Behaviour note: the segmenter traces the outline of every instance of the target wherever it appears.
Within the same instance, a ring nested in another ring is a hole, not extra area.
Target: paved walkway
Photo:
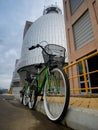
[[[98,130],[98,96],[94,95],[96,96],[87,96],[83,97],[84,95],[81,97],[70,97],[70,104],[67,114],[61,123],[64,125],[66,125],[71,128],[75,130]],[[44,108],[43,102],[41,101],[40,100],[41,97],[39,97],[38,100],[39,100],[36,106],[36,110],[40,111],[41,113],[46,114]],[[9,97],[11,98],[10,99],[12,98],[12,100],[14,95],[13,95]],[[8,98],[8,96],[6,95],[7,97],[5,98]]]
[[[69,130],[71,129],[67,128],[66,127],[59,124],[56,124],[48,120],[48,118],[42,114],[36,111],[35,113],[35,111],[31,111],[26,107],[25,107],[16,100],[15,101],[11,95],[3,95],[3,98],[2,95],[0,95],[0,130]]]

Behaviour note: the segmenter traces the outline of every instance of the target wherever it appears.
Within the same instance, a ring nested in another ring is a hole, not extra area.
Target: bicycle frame
[[[64,52],[65,54],[65,49],[62,47],[57,45],[51,44],[49,44],[44,47],[39,44],[36,45],[29,48],[27,49],[31,50],[41,47],[44,60],[44,63],[46,64],[39,63],[41,64],[36,64],[31,68],[35,67],[34,73],[33,74],[33,69],[30,73],[28,70],[28,73],[26,75],[26,79],[28,82],[27,87],[25,82],[24,89],[28,88],[24,94],[21,93],[20,98],[21,104],[22,102],[25,106],[28,105],[29,109],[34,109],[35,106],[37,101],[37,97],[40,98],[37,96],[41,96],[41,102],[43,99],[46,114],[51,121],[58,122],[62,120],[65,116],[67,112],[68,104],[69,106],[70,90],[69,85],[68,78],[66,74],[62,68],[61,68],[65,61],[65,57]],[[36,72],[37,70],[37,74]],[[54,51],[55,50],[57,51]]]
[[[38,94],[39,96],[42,90],[42,88],[44,88],[46,82],[47,84],[48,90],[50,90],[50,86],[49,77],[49,68],[46,66],[44,66],[40,71],[38,68],[37,80],[38,84],[37,82],[38,88]],[[42,74],[43,72],[44,74],[42,82],[40,82]]]
[[[49,67],[45,66],[40,70],[38,70],[37,79],[38,91],[38,95],[40,95],[42,90],[42,88],[44,88],[46,82],[47,86],[49,92],[50,90],[50,78],[49,74],[50,76]],[[56,92],[59,93],[59,85],[57,80],[55,76],[53,74],[54,85]],[[42,81],[43,82],[40,82],[42,77],[41,78],[42,74],[43,72],[44,74]]]

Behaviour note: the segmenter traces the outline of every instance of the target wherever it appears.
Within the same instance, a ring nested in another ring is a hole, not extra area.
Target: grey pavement
[[[68,127],[69,127],[75,130],[98,130],[98,110],[90,109],[79,107],[74,107],[70,106],[72,107],[69,106],[67,115],[66,116],[62,122],[60,123],[63,125],[63,129],[66,130],[66,124],[67,126]],[[46,115],[45,111],[44,108],[43,102],[42,101],[38,101],[36,105],[36,111],[37,109],[36,113],[35,111],[34,114],[37,113],[37,111]],[[16,98],[13,98],[14,100],[14,103]],[[45,115],[46,120],[47,118]],[[11,100],[12,101],[13,103],[13,100]]]
[[[44,115],[37,111],[29,110],[28,107],[24,106],[21,104],[20,104],[19,100],[16,100],[15,95],[3,94],[5,95],[0,95],[0,130],[40,130],[38,129],[45,130],[69,130],[69,128],[67,128],[64,126],[60,124],[56,124],[52,122]]]

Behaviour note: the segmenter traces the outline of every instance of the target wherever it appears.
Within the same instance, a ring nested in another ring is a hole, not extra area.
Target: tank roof
[[[62,12],[60,8],[56,5],[52,5],[47,7],[46,7],[43,12],[43,15],[50,14],[48,13],[53,13],[62,14]]]

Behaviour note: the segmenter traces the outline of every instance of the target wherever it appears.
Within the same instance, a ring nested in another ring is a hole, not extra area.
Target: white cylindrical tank
[[[28,48],[41,42],[42,41],[47,41],[49,45],[50,44],[56,44],[64,47],[67,48],[66,45],[65,28],[64,22],[64,18],[62,14],[60,9],[56,6],[52,6],[54,5],[47,7],[43,12],[43,16],[42,16],[34,22],[33,23],[30,27],[26,33],[24,37],[23,42],[21,53],[21,57],[18,66],[18,70],[22,68],[33,64],[37,64],[45,62],[43,60],[43,58],[41,53],[41,49],[38,48],[34,50],[29,51]],[[42,43],[45,45],[45,42]]]

